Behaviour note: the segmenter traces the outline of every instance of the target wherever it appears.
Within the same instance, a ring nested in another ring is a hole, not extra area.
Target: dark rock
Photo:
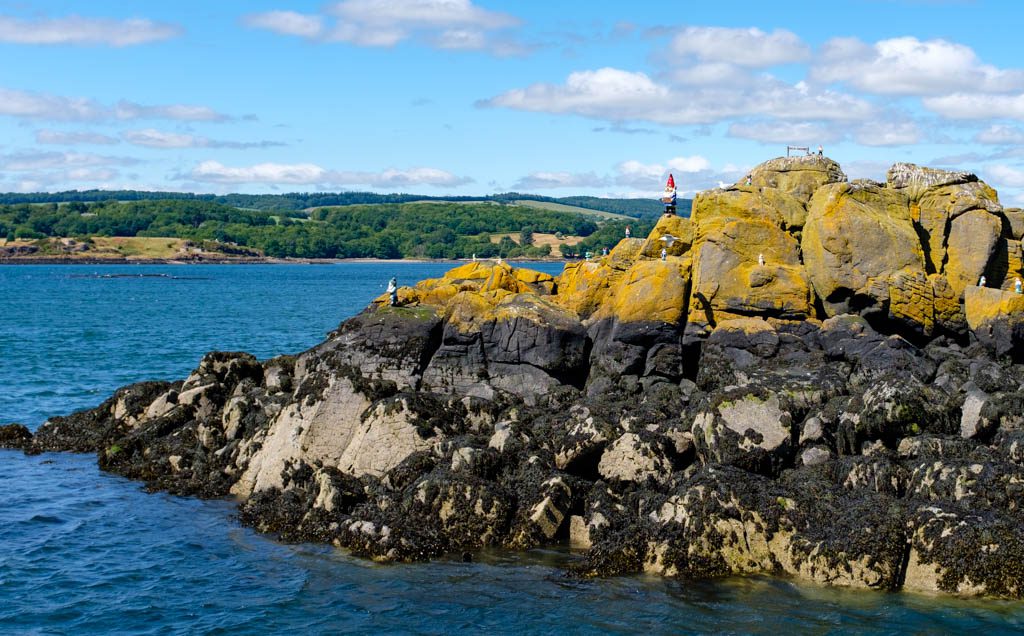
[[[23,425],[15,423],[0,426],[0,448],[19,449],[28,449],[31,445],[32,435],[28,428]]]

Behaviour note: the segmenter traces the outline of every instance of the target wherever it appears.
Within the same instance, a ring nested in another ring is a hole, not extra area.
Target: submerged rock
[[[1023,266],[1019,251],[1024,215],[1001,207],[994,191],[974,176],[896,164],[885,184],[847,181],[839,166],[825,157],[776,158],[753,170],[750,181],[698,195],[692,219],[663,216],[646,239],[625,239],[605,258],[569,264],[558,278],[500,263],[474,262],[400,291],[396,308],[382,296],[307,352],[260,362],[248,354],[213,352],[183,382],[141,382],[121,389],[96,408],[48,420],[32,437],[19,425],[0,426],[0,447],[95,452],[102,469],[145,481],[150,488],[207,497],[237,496],[242,522],[290,541],[325,541],[378,561],[410,561],[498,545],[522,550],[566,541],[579,551],[571,570],[583,576],[647,571],[685,578],[758,573],[784,575],[831,585],[1020,598],[1024,593],[1024,365],[1024,302],[1011,289]]]

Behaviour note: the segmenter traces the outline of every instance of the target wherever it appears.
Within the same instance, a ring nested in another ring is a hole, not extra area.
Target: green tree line
[[[662,205],[655,199],[621,199],[584,196],[553,197],[524,193],[510,192],[479,197],[463,196],[436,197],[424,195],[400,193],[383,194],[368,192],[257,194],[243,194],[239,193],[222,195],[126,190],[84,190],[49,193],[0,193],[0,205],[65,203],[134,202],[161,200],[201,201],[260,211],[299,211],[317,207],[371,204],[394,204],[426,201],[435,202],[488,202],[508,204],[521,200],[558,203],[598,211],[608,212],[640,218],[656,218],[662,211]],[[679,214],[688,214],[690,200],[679,199]]]
[[[548,246],[531,246],[533,233],[585,236],[587,246],[613,246],[624,230],[625,222],[598,223],[588,217],[575,213],[490,203],[411,203],[317,208],[308,215],[243,209],[204,199],[167,199],[163,200],[79,202],[63,204],[21,204],[0,206],[0,235],[10,240],[52,237],[129,236],[167,237],[232,243],[259,250],[271,257],[330,258],[374,257],[379,258],[425,257],[438,258],[545,256],[551,251]],[[506,239],[498,244],[491,241],[491,234],[516,234],[521,240]],[[643,222],[636,221],[634,231],[642,231]]]

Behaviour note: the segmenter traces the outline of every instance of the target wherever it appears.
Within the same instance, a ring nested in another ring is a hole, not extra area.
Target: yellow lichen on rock
[[[949,284],[948,280],[944,276],[937,274],[931,274],[927,277],[932,287],[933,305],[933,314],[935,326],[942,328],[951,333],[962,331],[966,325],[963,309],[958,295]]]
[[[933,187],[917,193],[913,187],[905,188],[914,210],[916,210],[915,221],[920,225],[922,245],[930,270],[941,274],[946,257],[946,246],[950,230],[950,223],[960,215],[970,210],[983,210],[996,213],[1001,209],[995,191],[985,183],[975,181],[966,183]]]
[[[606,257],[602,258],[602,263],[615,270],[623,271],[627,269],[636,261],[640,258],[646,243],[645,239],[635,238],[624,238],[614,247]]]
[[[789,318],[803,318],[810,314],[810,288],[800,261],[799,244],[792,236],[773,224],[756,220],[732,221],[705,237],[694,250],[693,279],[689,313],[691,322],[712,324],[729,317],[757,314]]]
[[[888,280],[889,285],[890,315],[894,318],[918,326],[922,334],[929,335],[933,333],[935,325],[935,299],[932,281],[919,269],[903,269],[890,276]]]
[[[981,210],[971,210],[955,218],[951,224],[947,241],[947,260],[943,271],[955,291],[959,294],[969,285],[976,284],[980,277],[986,273],[989,263],[993,259],[1002,228],[1000,217]],[[997,284],[1002,281],[992,281]]]
[[[488,261],[472,261],[456,267],[443,274],[443,278],[453,280],[462,280],[485,279],[490,276],[493,268],[497,266],[495,263]]]
[[[824,186],[815,193],[808,207],[808,217],[801,243],[805,269],[815,292],[821,300],[829,316],[850,312],[854,296],[874,298],[877,303],[887,302],[889,291],[888,277],[902,270],[924,273],[923,251],[912,223],[906,196],[894,190],[872,185],[842,183]]]
[[[667,256],[681,256],[689,250],[693,242],[693,228],[690,218],[667,214],[661,216],[648,236],[640,252],[642,256],[650,258],[660,258],[662,247],[666,250]]]
[[[798,229],[804,225],[806,218],[806,208],[803,202],[784,192],[772,188],[743,185],[724,190],[718,189],[698,193],[694,200],[693,206],[694,242],[698,243],[706,236],[732,221],[739,220],[759,220],[784,229]]]
[[[583,318],[592,314],[604,300],[610,286],[622,275],[622,271],[614,269],[601,263],[592,261],[581,261],[573,263],[567,263],[561,275],[556,280],[557,294],[553,299],[561,306]]]
[[[1015,322],[1024,322],[1024,294],[1018,294],[997,289],[969,286],[964,292],[964,310],[968,326],[972,330],[976,331],[986,324],[1002,319],[1009,319]]]
[[[751,171],[751,186],[773,188],[788,194],[804,202],[808,201],[817,189],[827,184],[843,182],[847,180],[838,163],[826,157],[812,155],[781,157],[764,162]],[[745,184],[745,178],[739,182]]]
[[[656,260],[639,261],[627,270],[610,290],[600,307],[592,316],[592,320],[614,319],[620,322],[652,321],[673,324],[683,324],[689,279],[690,262],[689,258],[669,257],[666,261]]]

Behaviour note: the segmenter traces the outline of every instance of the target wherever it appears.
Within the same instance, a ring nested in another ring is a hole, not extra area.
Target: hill
[[[593,212],[601,212],[637,218],[656,218],[662,211],[661,204],[653,199],[621,199],[579,196],[557,198],[512,192],[477,197],[461,196],[432,196],[400,193],[382,194],[367,192],[260,194],[231,194],[223,195],[131,190],[78,190],[49,193],[0,193],[0,205],[66,203],[90,203],[110,201],[127,202],[161,200],[177,200],[210,202],[243,209],[265,211],[299,211],[322,207],[373,204],[394,204],[420,202],[462,203],[489,202],[508,204],[519,202],[552,203]],[[690,208],[690,200],[682,199],[679,204],[680,214],[687,215]]]
[[[574,238],[574,250],[596,252],[602,247],[613,247],[629,225],[634,232],[648,231],[650,222],[602,212],[597,219],[594,212],[547,203],[526,205],[488,201],[351,204],[302,210],[262,210],[242,208],[208,198],[194,196],[190,198],[56,203],[25,202],[0,206],[0,237],[28,248],[37,247],[32,253],[48,253],[62,245],[48,240],[54,238],[78,238],[77,250],[95,237],[158,237],[227,246],[234,245],[277,258],[414,258],[523,257],[561,256],[558,244],[553,250],[549,241],[535,246],[529,238],[535,233]],[[520,239],[508,238],[494,244],[490,236],[503,233]],[[20,257],[27,255],[20,251],[7,256]]]

